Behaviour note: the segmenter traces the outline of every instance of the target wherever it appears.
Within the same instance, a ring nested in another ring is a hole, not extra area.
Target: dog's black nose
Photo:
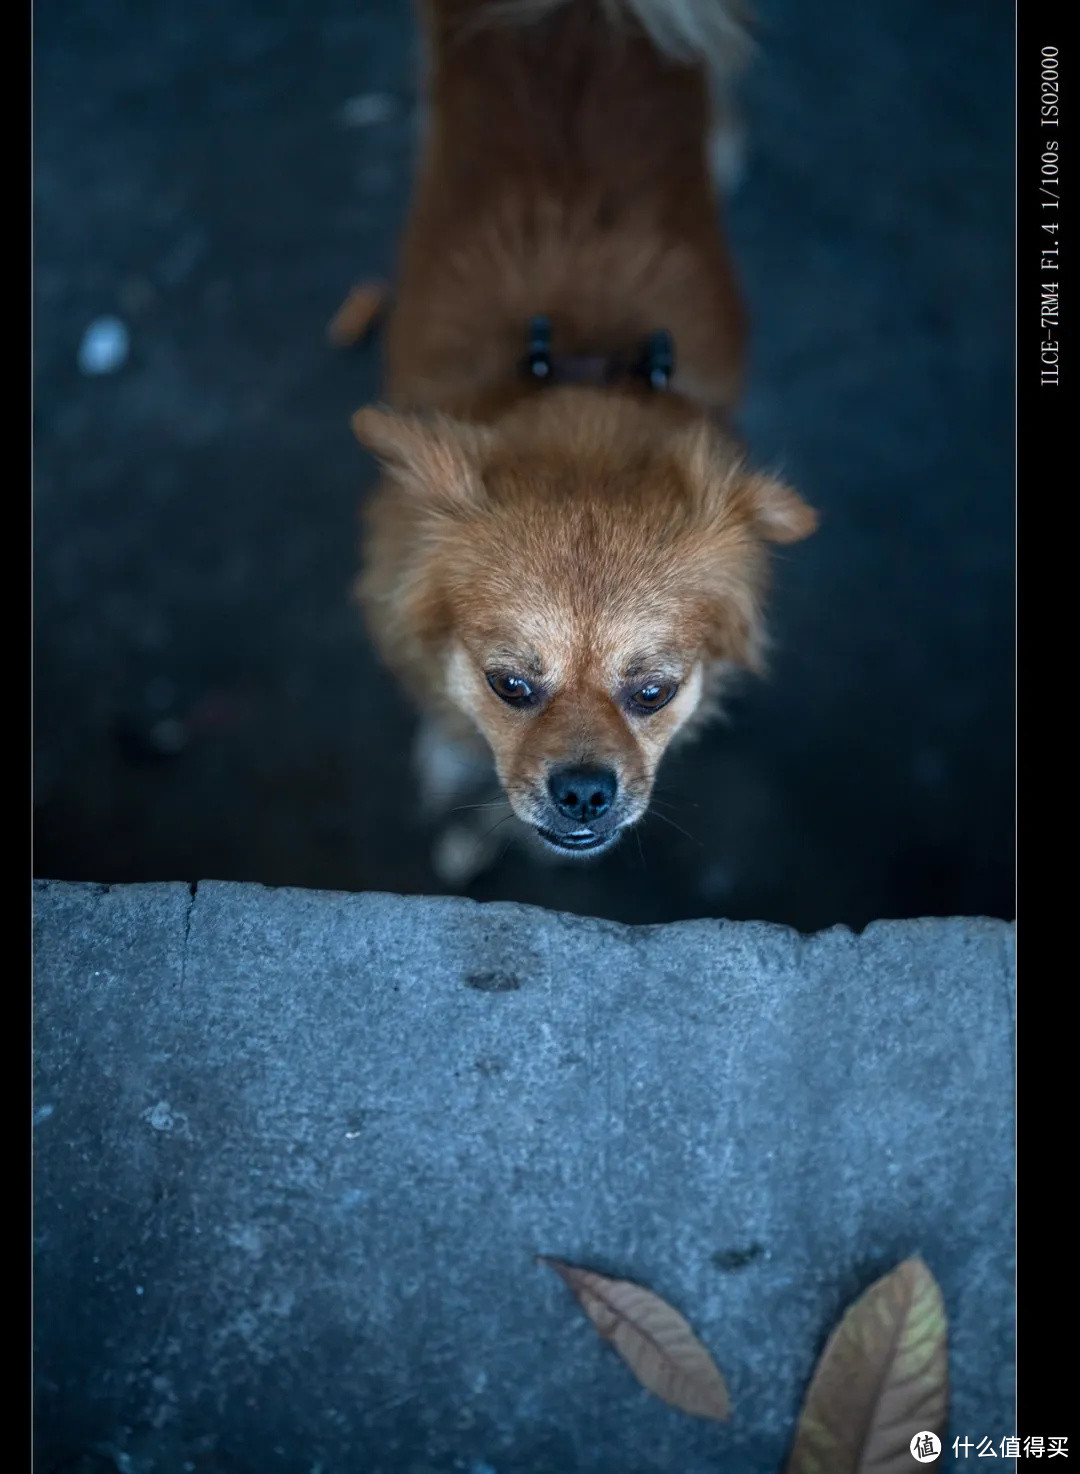
[[[618,787],[616,774],[611,769],[565,766],[553,770],[548,779],[549,791],[557,809],[566,817],[586,824],[600,817],[610,809]]]

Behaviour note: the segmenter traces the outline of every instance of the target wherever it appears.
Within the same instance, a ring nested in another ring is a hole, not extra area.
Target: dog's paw
[[[498,840],[491,834],[472,824],[460,822],[448,825],[439,832],[432,847],[431,856],[432,867],[440,883],[452,891],[464,889],[488,869],[498,854]]]
[[[746,172],[747,138],[745,125],[737,103],[729,97],[716,104],[708,145],[709,168],[715,188],[721,196],[728,197],[735,193],[743,182]]]
[[[448,738],[432,724],[424,723],[418,730],[414,752],[414,765],[417,776],[421,814],[429,819],[445,813],[466,799],[475,797],[491,783],[492,771],[490,759],[476,749],[463,746]]]

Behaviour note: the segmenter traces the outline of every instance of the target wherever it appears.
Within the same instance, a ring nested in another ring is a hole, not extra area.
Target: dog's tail
[[[614,26],[623,26],[628,18],[637,22],[660,52],[679,63],[703,65],[715,90],[721,91],[742,68],[750,54],[749,14],[743,0],[598,0]],[[525,22],[536,20],[579,0],[493,0],[487,8],[492,19]]]

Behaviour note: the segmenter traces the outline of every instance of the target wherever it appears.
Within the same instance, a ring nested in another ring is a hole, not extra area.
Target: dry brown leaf
[[[333,346],[345,348],[358,343],[370,329],[383,310],[388,298],[388,289],[385,283],[373,282],[354,286],[327,328],[327,338]]]
[[[872,1285],[850,1308],[831,1335],[818,1362],[801,1413],[787,1474],[908,1474],[915,1465],[909,1446],[915,1434],[929,1430],[944,1439],[948,1393],[946,1316],[940,1289],[923,1260],[911,1257]]]
[[[730,1400],[723,1376],[684,1318],[657,1295],[630,1282],[614,1279],[540,1255],[537,1261],[552,1268],[573,1291],[601,1337],[610,1342],[643,1386],[650,1392],[683,1412],[724,1422],[730,1417]]]

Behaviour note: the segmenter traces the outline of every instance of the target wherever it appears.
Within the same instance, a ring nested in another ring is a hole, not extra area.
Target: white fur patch
[[[672,738],[684,724],[691,719],[697,710],[703,693],[704,681],[702,666],[699,662],[694,667],[674,699],[672,705],[676,718],[675,724],[671,731]]]
[[[477,698],[482,694],[479,677],[472,659],[464,647],[459,644],[452,649],[446,664],[444,683],[444,690],[450,701],[480,730],[476,715]]]

